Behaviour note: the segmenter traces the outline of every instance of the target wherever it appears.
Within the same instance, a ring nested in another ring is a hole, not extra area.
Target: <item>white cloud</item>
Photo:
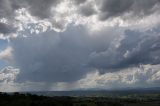
[[[16,78],[20,71],[19,70],[19,69],[14,68],[10,66],[5,67],[4,69],[0,70],[0,82],[6,83],[13,82],[17,79]]]
[[[77,88],[87,88],[85,89],[94,88],[111,89],[116,89],[128,87],[150,87],[154,84],[158,82],[160,82],[160,65],[140,65],[142,66],[138,67],[129,68],[116,72],[101,74],[98,71],[98,70],[94,72],[89,74],[84,78],[76,82]]]
[[[8,62],[12,62],[13,57],[12,56],[12,48],[10,46],[0,52],[0,60],[3,60]]]
[[[20,90],[20,86],[17,86],[19,85],[15,83],[15,81],[17,77],[18,73],[19,75],[20,70],[16,68],[14,68],[11,66],[6,66],[6,67],[0,70],[0,92],[8,92],[19,91]]]
[[[153,87],[158,85],[160,81],[160,76],[159,72],[160,68],[160,65],[140,65],[139,67],[127,68],[123,70],[116,72],[101,74],[96,70],[90,73],[89,73],[83,78],[77,81],[73,82],[59,82],[55,83],[37,82],[32,82],[28,81],[22,82],[15,82],[15,81],[17,77],[16,77],[19,73],[20,72],[19,69],[16,69],[12,67],[7,67],[1,70],[0,75],[0,87],[1,85],[0,91],[34,91],[51,90],[49,91],[58,90],[56,91],[83,89],[93,89],[91,88],[98,89],[120,89],[128,87],[136,88],[137,87]]]

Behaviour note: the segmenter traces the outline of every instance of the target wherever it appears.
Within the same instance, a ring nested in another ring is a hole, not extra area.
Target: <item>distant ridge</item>
[[[93,96],[98,97],[102,96],[102,97],[121,96],[136,94],[140,95],[143,94],[141,95],[148,94],[158,94],[156,93],[160,94],[160,87],[155,87],[153,88],[133,88],[135,89],[130,88],[115,90],[116,89],[112,90],[98,90],[94,89],[88,90],[81,90],[65,91],[39,91],[25,92],[22,93],[29,93],[38,95],[49,96],[73,96],[77,97],[82,96],[91,97]]]

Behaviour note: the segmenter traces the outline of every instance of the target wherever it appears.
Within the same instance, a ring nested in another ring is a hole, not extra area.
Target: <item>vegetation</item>
[[[41,96],[30,94],[10,93],[12,94],[6,93],[0,93],[0,106],[160,106],[160,94],[141,95],[132,95],[117,97],[79,97],[55,96],[53,97]]]

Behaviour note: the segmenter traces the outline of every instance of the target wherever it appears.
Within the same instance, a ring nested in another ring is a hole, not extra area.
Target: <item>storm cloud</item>
[[[0,40],[0,48],[2,49],[0,52],[0,67],[5,66],[0,72],[0,87],[3,86],[2,89],[7,87],[6,83],[16,86],[19,86],[14,89],[37,90],[35,89],[44,90],[60,89],[65,90],[84,88],[97,88],[97,87],[105,89],[105,87],[111,88],[125,87],[141,87],[141,85],[148,86],[159,86],[157,82],[159,81],[160,77],[159,73],[160,55],[160,20],[159,22],[160,14],[160,0],[0,0],[0,39],[5,40],[5,44]]]
[[[97,0],[97,3],[99,7],[100,12],[99,17],[101,20],[105,20],[109,18],[116,17],[124,17],[124,19],[128,17],[128,19],[131,18],[141,18],[149,15],[154,13],[155,12],[159,12],[160,1],[158,0],[137,0],[139,1],[135,0]]]
[[[65,29],[66,25],[69,23],[67,18],[69,17],[73,18],[73,16],[78,15],[79,15],[87,17],[91,17],[95,15],[99,21],[104,21],[108,19],[120,18],[124,20],[130,20],[130,21],[134,19],[141,19],[142,17],[149,16],[155,13],[159,14],[159,9],[160,5],[159,0],[144,0],[146,1],[140,0],[142,1],[132,0],[128,1],[128,0],[81,0],[71,0],[73,1],[65,0],[37,0],[0,0],[0,19],[4,18],[7,20],[8,24],[9,25],[1,25],[1,33],[5,34],[9,32],[15,32],[16,30],[20,30],[12,23],[19,24],[17,19],[16,18],[17,13],[16,15],[17,10],[22,9],[26,9],[26,11],[28,11],[31,16],[35,17],[39,20],[48,20],[52,25],[58,29]],[[73,8],[76,10],[68,10],[64,13],[58,12],[61,11],[59,7],[58,9],[57,6],[62,3],[63,5],[63,1],[64,2],[68,3],[68,7],[63,7],[66,8]],[[12,29],[7,31],[6,30],[7,26]],[[57,19],[57,15],[59,19],[58,21]]]
[[[160,54],[159,47],[160,38],[159,33],[154,35],[153,36],[153,32],[151,32],[147,31],[142,33],[140,32],[128,30],[126,30],[124,39],[120,41],[120,45],[117,49],[113,46],[110,47],[104,51],[103,51],[96,53],[96,52],[92,54],[91,55],[90,65],[100,69],[105,69],[103,70],[111,69],[111,70],[115,68],[119,69],[128,67],[137,66],[141,64],[159,64],[160,61],[159,52]]]
[[[100,36],[96,36],[94,37],[90,36],[86,28],[82,26],[73,27],[72,25],[67,30],[61,33],[58,33],[54,31],[50,31],[42,33],[38,35],[26,37],[27,38],[21,37],[19,37],[11,40],[11,46],[13,49],[13,57],[15,61],[16,66],[20,68],[21,71],[17,80],[21,81],[25,81],[30,80],[28,81],[57,82],[72,82],[81,78],[87,73],[90,71],[90,67],[88,67],[89,57],[90,54],[95,51],[100,51],[106,48],[109,43],[110,42],[105,42],[115,38],[113,37],[108,37],[103,34]],[[109,40],[103,40],[105,39],[103,38],[107,39]]]
[[[54,6],[60,2],[57,0],[47,0],[47,2],[44,0],[0,0],[1,5],[0,7],[1,9],[0,13],[1,13],[0,17],[5,17],[3,18],[10,16],[9,19],[12,15],[12,18],[14,18],[14,15],[13,15],[15,11],[15,10],[23,8],[27,8],[33,16],[36,16],[40,18],[49,18],[50,14],[51,16],[51,11],[50,11],[52,6]]]
[[[17,79],[17,80],[21,81],[25,81],[30,80],[28,81],[47,82],[72,82],[80,79],[88,73],[93,72],[96,68],[101,73],[113,72],[121,70],[128,67],[138,67],[139,65],[152,64],[152,65],[160,63],[159,48],[159,41],[160,39],[159,34],[153,35],[151,31],[150,33],[147,31],[142,33],[129,30],[126,30],[124,34],[124,38],[116,42],[116,39],[120,37],[116,35],[120,32],[113,32],[106,35],[105,32],[98,33],[98,37],[96,34],[90,35],[85,27],[81,26],[74,27],[71,25],[66,31],[59,33],[52,31],[45,32],[35,36],[31,36],[24,38],[25,37],[20,37],[11,40],[11,46],[13,49],[13,59],[14,57],[16,67],[19,67],[21,71]],[[116,45],[119,43],[119,46]]]
[[[4,23],[0,23],[0,33],[5,34],[7,34],[12,33],[16,31],[16,28],[11,27],[11,26]]]
[[[17,29],[14,27],[17,25],[13,25],[13,23],[17,23],[19,21],[16,18],[16,11],[23,8],[27,10],[31,15],[32,16],[42,20],[45,19],[49,19],[52,15],[53,17],[53,12],[51,12],[52,8],[53,7],[54,7],[59,3],[61,2],[58,0],[47,0],[47,3],[46,0],[0,0],[0,19],[6,19],[7,23],[8,24],[2,23],[0,23],[0,32],[3,34],[12,33],[16,32]]]

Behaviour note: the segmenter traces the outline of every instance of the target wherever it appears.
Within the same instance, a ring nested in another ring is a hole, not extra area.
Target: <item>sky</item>
[[[105,89],[107,90],[118,89],[137,88],[160,87],[160,9],[160,0],[0,0],[0,91],[3,92],[26,91],[52,91],[75,90]]]

